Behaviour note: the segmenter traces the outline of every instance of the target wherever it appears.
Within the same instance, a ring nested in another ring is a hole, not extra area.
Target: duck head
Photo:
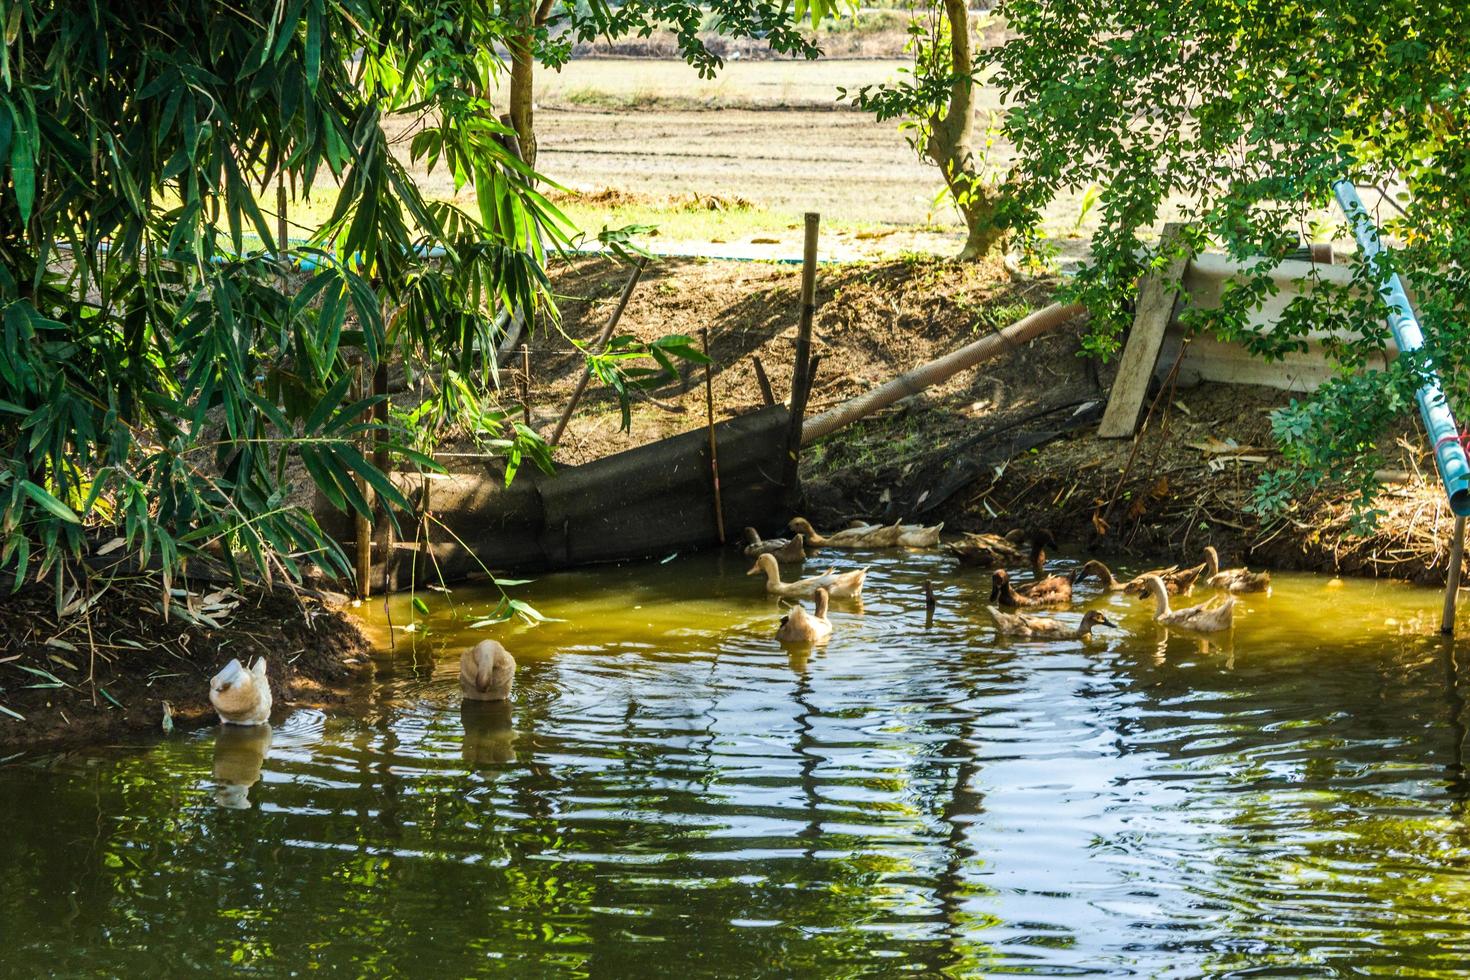
[[[809,540],[813,540],[814,529],[808,520],[803,517],[793,517],[788,523],[788,527],[792,532],[801,533]]]
[[[991,604],[997,602],[1003,594],[1009,590],[1010,586],[1008,572],[1003,569],[997,569],[992,576],[992,586],[988,600]]]
[[[817,588],[815,595],[815,617],[819,619],[826,618],[828,611],[830,598],[828,590],[824,588]]]
[[[779,568],[776,558],[768,553],[759,556],[753,566],[747,571],[746,575],[751,576],[763,574],[770,578],[779,578]]]
[[[1118,629],[1118,624],[1110,620],[1100,611],[1095,609],[1086,611],[1081,622],[1080,631],[1085,636],[1094,628],[1098,626],[1106,626]]]

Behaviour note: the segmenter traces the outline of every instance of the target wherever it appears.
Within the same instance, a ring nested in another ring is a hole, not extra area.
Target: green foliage
[[[364,453],[375,440],[412,465],[428,466],[434,434],[452,426],[481,432],[511,453],[547,463],[544,445],[493,408],[498,309],[551,310],[541,241],[567,242],[564,219],[535,189],[533,174],[506,149],[485,93],[499,68],[493,44],[500,16],[493,3],[308,0],[233,5],[191,0],[128,5],[42,0],[0,0],[0,351],[0,564],[21,583],[85,553],[89,528],[116,526],[141,560],[160,559],[165,573],[190,554],[206,550],[239,571],[297,575],[303,560],[349,569],[309,514],[290,503],[289,471],[296,459],[334,505],[367,510],[359,479],[393,505],[407,505]],[[386,139],[380,120],[393,111],[425,118],[408,154],[475,190],[475,212],[425,199]],[[401,405],[384,425],[369,420],[378,401],[359,392],[361,367],[402,359],[429,381],[423,405]],[[335,209],[304,245],[277,240],[276,216],[258,204],[280,185],[302,200],[323,186],[338,191]]]
[[[1019,151],[1013,195],[1000,206],[1013,227],[1033,226],[1046,203],[1062,190],[1100,185],[1093,264],[1075,281],[1075,293],[1093,308],[1088,349],[1105,357],[1117,350],[1135,277],[1148,264],[1167,261],[1149,235],[1168,209],[1177,209],[1194,231],[1174,248],[1221,247],[1234,257],[1267,256],[1252,281],[1228,290],[1218,311],[1190,311],[1191,327],[1239,341],[1268,360],[1303,347],[1308,330],[1343,329],[1350,339],[1330,345],[1342,376],[1276,418],[1276,432],[1296,473],[1268,476],[1256,501],[1263,510],[1280,509],[1296,490],[1330,477],[1364,489],[1379,458],[1374,442],[1408,405],[1428,363],[1438,364],[1452,403],[1470,409],[1470,200],[1464,179],[1470,155],[1470,9],[1460,3],[1405,0],[1345,0],[1330,4],[1236,0],[1161,4],[1140,0],[1096,4],[1067,0],[1011,0],[1004,10],[1013,37],[998,53],[997,81],[1013,104],[1006,126]],[[1379,291],[1389,269],[1355,265],[1356,292],[1323,284],[1292,302],[1274,333],[1250,327],[1247,317],[1274,293],[1268,270],[1332,211],[1331,185],[1342,178],[1391,192],[1377,218],[1396,240],[1392,259],[1413,288],[1426,335],[1425,358],[1401,359],[1389,370],[1362,373],[1387,342]]]

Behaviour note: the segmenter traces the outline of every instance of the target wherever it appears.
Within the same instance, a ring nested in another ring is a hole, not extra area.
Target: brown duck
[[[1105,591],[1121,591],[1140,596],[1147,594],[1144,579],[1150,575],[1158,577],[1164,582],[1167,592],[1172,595],[1189,594],[1204,569],[1204,565],[1182,570],[1175,566],[1147,571],[1127,581],[1119,581],[1108,566],[1097,560],[1088,560],[1072,575],[1074,586],[1094,575],[1102,582]]]
[[[1019,589],[1012,586],[1008,572],[998,568],[992,575],[992,588],[989,601],[1004,608],[1016,608],[1034,606],[1069,604],[1072,597],[1072,584],[1068,577],[1059,575],[1042,578]]]

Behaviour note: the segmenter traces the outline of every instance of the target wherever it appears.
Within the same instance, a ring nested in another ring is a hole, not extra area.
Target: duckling
[[[461,655],[459,680],[462,694],[465,699],[479,701],[504,701],[510,698],[517,664],[512,655],[499,643],[493,640],[483,640]]]
[[[1064,576],[1052,576],[1039,580],[1019,589],[1012,587],[1008,572],[998,568],[992,575],[992,588],[989,601],[1005,608],[1065,604],[1071,602],[1072,592],[1071,580]]]
[[[848,527],[828,535],[823,535],[816,531],[805,518],[795,517],[787,524],[791,530],[802,535],[806,543],[814,547],[851,548],[870,548],[893,547],[898,544],[901,531],[900,524],[885,526],[866,524],[855,527]]]
[[[958,560],[960,564],[984,567],[993,567],[1021,561],[1026,554],[1019,546],[1025,541],[1025,532],[1018,528],[1003,535],[965,532],[961,540],[944,544],[944,550]]]
[[[790,539],[783,538],[761,539],[755,528],[745,527],[742,533],[746,543],[742,554],[753,558],[763,554],[773,554],[778,562],[797,563],[805,560],[805,555],[803,536],[799,534]]]
[[[1073,574],[1072,579],[1074,586],[1094,574],[1101,580],[1106,591],[1121,591],[1140,596],[1147,595],[1142,581],[1149,575],[1159,576],[1164,582],[1169,594],[1189,594],[1203,567],[1181,570],[1174,566],[1144,572],[1125,582],[1117,580],[1108,566],[1097,560],[1089,560]]]
[[[1156,601],[1157,606],[1155,620],[1165,625],[1202,632],[1216,632],[1230,629],[1233,624],[1233,611],[1236,600],[1232,595],[1220,605],[1211,608],[1203,604],[1175,610],[1170,607],[1166,586],[1160,577],[1151,575],[1145,577],[1144,584]]]
[[[1204,550],[1207,569],[1206,582],[1209,586],[1233,593],[1268,591],[1270,584],[1270,572],[1252,572],[1243,567],[1220,570],[1218,553],[1213,546],[1206,546]]]
[[[833,567],[819,575],[809,577],[792,582],[783,582],[780,577],[780,570],[774,557],[768,554],[759,556],[747,575],[765,574],[766,578],[766,591],[771,594],[789,597],[813,596],[819,588],[825,588],[833,598],[850,598],[860,595],[868,568],[838,574]]]
[[[1050,617],[1005,613],[992,606],[987,608],[998,634],[1039,639],[1089,639],[1092,629],[1101,625],[1117,628],[1117,624],[1106,618],[1102,611],[1088,610],[1075,628]]]
[[[945,524],[941,523],[933,526],[925,526],[916,524],[910,525],[901,525],[898,542],[900,546],[908,548],[932,548],[939,544],[940,534]]]
[[[816,644],[826,643],[832,635],[832,625],[827,617],[829,602],[829,594],[826,588],[818,588],[815,593],[815,614],[808,614],[799,603],[795,604],[788,615],[783,617],[776,633],[777,640],[782,643],[793,643]]]
[[[223,723],[249,726],[267,724],[273,701],[267,674],[267,663],[264,657],[259,657],[248,671],[238,659],[233,659],[212,678],[210,688],[210,700]]]

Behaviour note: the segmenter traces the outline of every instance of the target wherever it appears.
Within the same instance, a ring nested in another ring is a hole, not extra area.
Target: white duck
[[[829,602],[829,594],[825,588],[817,588],[815,595],[815,613],[809,614],[798,602],[782,620],[776,634],[777,640],[782,643],[792,643],[819,644],[826,643],[832,636],[832,624],[827,617]]]
[[[910,548],[931,548],[938,545],[944,524],[942,523],[933,526],[913,525],[900,525],[899,546]]]
[[[210,686],[210,700],[217,712],[222,723],[240,725],[262,725],[268,723],[272,702],[272,695],[267,675],[267,662],[262,656],[247,670],[238,658],[233,659],[212,678]]]
[[[841,573],[830,568],[822,574],[787,583],[781,580],[779,567],[773,555],[760,555],[755,564],[746,575],[758,575],[763,573],[766,577],[766,591],[771,594],[789,597],[813,596],[820,589],[826,589],[833,598],[853,598],[861,595],[867,568]]]
[[[892,547],[898,544],[902,531],[901,524],[886,526],[866,524],[842,529],[830,535],[821,535],[804,517],[796,517],[789,522],[788,527],[794,532],[799,533],[811,547],[850,548],[871,548]]]
[[[493,640],[484,640],[462,654],[460,665],[460,685],[464,699],[480,701],[503,701],[510,698],[517,664],[511,654],[500,644]]]
[[[1217,632],[1230,629],[1233,624],[1233,611],[1236,600],[1233,596],[1229,597],[1220,605],[1212,607],[1203,604],[1175,610],[1170,607],[1167,589],[1163,580],[1158,575],[1148,575],[1143,578],[1143,586],[1153,594],[1158,607],[1154,619],[1164,625],[1201,632]]]

